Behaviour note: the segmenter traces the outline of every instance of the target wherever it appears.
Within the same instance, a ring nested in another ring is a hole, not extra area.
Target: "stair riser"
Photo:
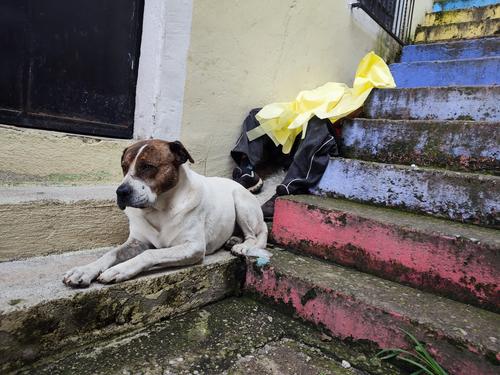
[[[388,279],[496,311],[500,311],[500,287],[498,283],[500,276],[500,255],[499,250],[466,238],[453,238],[429,232],[420,232],[406,226],[386,223],[361,217],[355,214],[338,210],[326,210],[310,204],[279,199],[276,203],[272,232],[274,241],[288,248],[361,270]]]
[[[447,11],[461,9],[465,9],[475,7],[482,7],[497,4],[499,0],[449,0],[445,1],[436,1],[433,6],[433,12]]]
[[[495,19],[500,18],[500,5],[493,5],[491,6],[478,8],[464,9],[453,11],[428,13],[425,18],[423,25],[424,26],[442,25],[454,23],[473,22],[478,22],[490,19]]]
[[[453,87],[447,88],[443,87],[414,89],[393,89],[375,90],[368,99],[364,107],[365,115],[370,118],[401,119],[448,120],[500,121],[500,111],[497,106],[500,101],[500,86],[493,86],[489,87]]]
[[[0,261],[10,260],[75,250],[117,245],[122,243],[128,238],[128,222],[124,213],[119,210],[114,201],[107,200],[105,201],[82,201],[67,203],[56,201],[31,202],[0,205],[0,239]]]
[[[417,28],[414,41],[417,43],[423,43],[421,42],[430,43],[440,41],[466,39],[478,38],[498,35],[500,27],[500,20],[485,20],[487,21],[453,24],[438,26],[421,27]]]
[[[499,179],[492,176],[485,176],[435,170],[417,169],[348,159],[337,158],[331,160],[321,180],[313,192],[317,194],[324,194],[356,201],[392,207],[399,207],[407,210],[425,213],[454,220],[500,228],[500,223],[498,216],[500,209],[500,203],[497,199],[500,195],[500,186]]]
[[[401,63],[423,61],[472,59],[479,58],[494,57],[500,55],[500,38],[486,38],[464,41],[445,43],[423,44],[408,45],[403,48],[401,59]]]
[[[351,340],[366,340],[383,348],[403,348],[408,346],[403,334],[398,328],[402,328],[414,333],[419,337],[424,337],[432,352],[441,364],[454,374],[494,374],[497,368],[475,353],[475,348],[463,348],[455,345],[451,339],[441,332],[431,331],[417,322],[412,322],[397,312],[381,310],[362,301],[351,295],[345,295],[335,290],[326,289],[305,281],[281,274],[275,268],[260,269],[249,264],[245,285],[246,290],[266,300],[288,308],[291,312],[308,321],[330,332],[333,336]]]
[[[74,295],[70,297],[57,299],[7,313],[0,313],[0,331],[2,335],[0,342],[0,371],[4,373],[48,355],[94,343],[98,340],[135,329],[185,312],[235,294],[241,282],[237,278],[241,265],[236,258],[231,257],[216,263],[191,267],[174,272],[139,278],[135,280],[109,287],[97,288]],[[54,275],[58,278],[62,275]]]
[[[436,86],[469,86],[492,85],[500,84],[500,78],[498,74],[498,69],[500,65],[500,58],[488,58],[484,59],[460,60],[405,63],[392,64],[390,68],[398,88],[404,88]]]
[[[22,185],[52,185],[56,186],[71,185],[119,184],[123,177],[120,165],[120,158],[123,151],[130,143],[130,141],[73,135],[45,130],[24,129],[0,125],[0,185],[5,186]]]
[[[391,121],[352,120],[343,124],[343,153],[345,157],[389,163],[424,166],[435,166],[464,171],[489,171],[500,175],[500,147],[495,138],[490,136],[500,129],[500,123],[443,122]]]

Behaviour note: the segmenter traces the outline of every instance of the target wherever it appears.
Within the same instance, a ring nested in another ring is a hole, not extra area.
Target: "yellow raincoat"
[[[259,122],[260,126],[247,132],[250,141],[266,134],[272,139],[276,146],[282,145],[282,152],[288,155],[296,138],[301,132],[304,139],[306,133],[308,121],[314,116],[323,119],[327,118],[333,123],[355,111],[361,107],[373,88],[395,88],[395,83],[388,67],[382,59],[373,52],[369,52],[359,63],[352,88],[342,83],[329,82],[313,90],[301,91],[293,102],[268,104],[257,113],[256,118]]]

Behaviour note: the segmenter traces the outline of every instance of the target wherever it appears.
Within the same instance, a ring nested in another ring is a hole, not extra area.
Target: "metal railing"
[[[354,8],[359,8],[363,10],[401,45],[405,45],[409,42],[411,35],[411,30],[413,15],[415,0],[359,0],[351,5]]]

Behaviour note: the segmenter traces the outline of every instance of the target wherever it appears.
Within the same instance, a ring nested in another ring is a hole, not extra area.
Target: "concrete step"
[[[500,56],[500,38],[486,38],[448,42],[443,42],[427,44],[414,44],[403,47],[401,59],[402,63],[421,61],[470,59],[490,57]]]
[[[0,239],[0,261],[4,261],[67,251],[116,245],[124,242],[128,236],[128,222],[125,214],[118,209],[115,202],[115,186],[73,187],[46,187],[28,187],[0,188]]]
[[[34,361],[51,353],[57,353],[64,349],[75,349],[79,346],[94,343],[99,339],[131,330],[221,299],[237,292],[239,284],[238,278],[240,262],[227,252],[221,251],[209,257],[200,265],[148,274],[129,281],[109,286],[93,284],[87,289],[71,289],[62,283],[62,274],[72,267],[85,264],[95,259],[106,250],[102,249],[41,257],[21,261],[0,263],[0,331],[2,335],[0,342],[0,372],[4,373],[9,370]]]
[[[325,198],[308,195],[302,196],[283,197],[277,200],[272,229],[272,238],[278,244],[294,251],[319,257],[391,280],[457,300],[500,312],[500,231],[407,213],[392,209],[374,207],[337,199]]]
[[[486,58],[455,60],[433,61],[427,61],[391,64],[390,69],[393,75],[398,88],[424,87],[433,86],[475,86],[496,85],[500,84],[500,57],[490,57]]]
[[[342,153],[344,157],[390,163],[424,166],[436,166],[454,170],[469,171],[480,171],[500,175],[500,122],[466,121],[405,120],[369,119],[355,119],[344,122],[342,134],[343,138],[343,144]]]
[[[457,23],[434,26],[421,26],[417,27],[414,39],[414,43],[428,43],[440,41],[444,41],[479,38],[493,36],[497,36],[500,31],[500,19],[491,19],[491,20]]]
[[[436,87],[393,89],[374,90],[364,105],[365,116],[370,118],[436,120],[465,120],[488,121],[500,121],[500,111],[498,107],[500,100],[500,86],[476,86],[474,87]]]
[[[17,128],[10,126],[0,125],[0,182],[0,186],[37,185],[82,185],[111,184],[118,183],[122,177],[120,160],[123,149],[129,145],[131,141],[68,134],[43,130]]]
[[[398,207],[409,211],[413,211],[453,220],[500,228],[500,177],[435,169],[386,164],[351,159],[333,158],[330,162],[321,180],[313,190],[315,194],[349,199],[360,202],[391,207]]]
[[[367,350],[366,346],[343,342],[327,336],[313,327],[252,299],[245,297],[227,299],[153,325],[73,352],[52,356],[19,371],[18,374],[48,374],[52,375],[67,374],[89,375],[106,374],[233,374],[266,375],[287,374],[360,375],[371,374],[396,375],[402,373],[388,363],[374,360],[375,351]],[[342,361],[350,363],[351,369],[342,368]]]
[[[464,9],[477,7],[481,7],[498,4],[500,2],[497,0],[434,0],[433,10],[434,12],[447,11],[459,9]]]
[[[249,264],[245,284],[245,290],[281,306],[285,306],[295,314],[317,326],[324,327],[334,336],[354,342],[372,343],[382,348],[410,348],[401,329],[408,331],[427,344],[429,350],[450,374],[498,374],[500,347],[500,316],[494,313],[427,293],[356,271],[343,268],[314,259],[293,254],[286,251],[274,251],[269,264],[260,269],[256,264]]]
[[[442,25],[447,24],[469,22],[478,22],[490,19],[496,19],[500,18],[500,4],[494,4],[482,7],[458,9],[451,11],[444,11],[428,13],[426,15],[422,26]]]

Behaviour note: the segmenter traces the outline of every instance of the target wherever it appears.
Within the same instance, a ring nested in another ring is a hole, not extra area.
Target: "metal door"
[[[137,75],[144,1],[137,0],[0,0],[0,123],[83,134],[127,138],[132,137]]]

